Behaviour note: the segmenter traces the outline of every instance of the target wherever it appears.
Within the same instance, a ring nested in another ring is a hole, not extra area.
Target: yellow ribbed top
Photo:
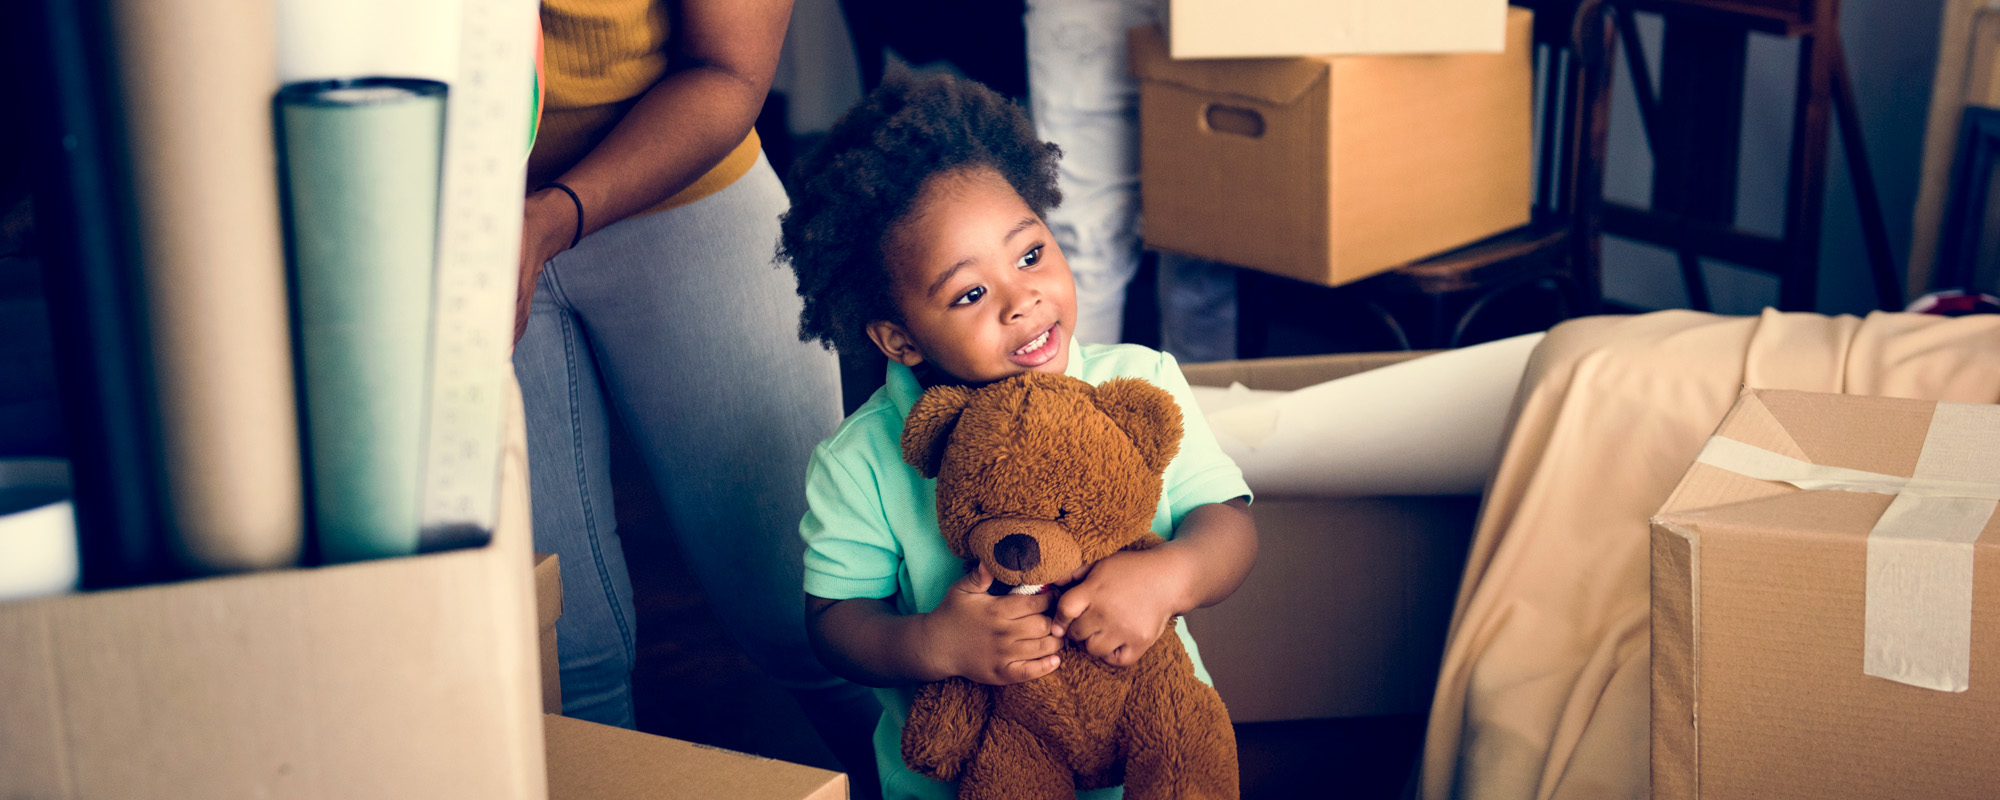
[[[544,39],[545,103],[540,129],[528,163],[528,186],[532,188],[553,180],[578,162],[605,137],[644,92],[665,74],[668,64],[667,44],[671,26],[665,3],[648,0],[543,0],[540,13]],[[756,161],[761,145],[754,128],[722,161],[690,185],[642,214],[691,203],[729,186],[747,172]]]

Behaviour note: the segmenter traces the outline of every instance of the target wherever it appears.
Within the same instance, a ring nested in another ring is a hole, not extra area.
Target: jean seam
[[[560,309],[567,311],[573,309],[562,286],[560,278],[556,269],[556,257],[551,257],[544,265],[542,277],[546,279],[552,302]]]
[[[634,658],[633,635],[614,590],[614,583],[605,564],[599,530],[595,517],[587,471],[587,460],[579,396],[579,368],[576,346],[575,322],[568,313],[559,312],[556,317],[561,328],[572,433],[573,457],[584,524],[600,583],[605,592],[614,622],[618,625],[628,661]]]

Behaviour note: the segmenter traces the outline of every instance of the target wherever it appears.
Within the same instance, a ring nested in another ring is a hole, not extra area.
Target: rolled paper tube
[[[291,355],[271,97],[278,88],[274,6],[265,0],[112,0],[107,6],[115,48],[124,140],[128,144],[139,248],[143,305],[161,441],[160,464],[168,537],[184,562],[200,572],[260,568],[297,562],[304,528],[294,368]]]
[[[79,574],[78,539],[66,465],[58,460],[0,460],[0,602],[70,591],[77,586]]]
[[[435,264],[446,86],[433,80],[371,79],[293,84],[280,91],[277,101],[285,170],[309,486],[314,532],[323,561],[336,562],[411,554],[418,546],[420,477]]]

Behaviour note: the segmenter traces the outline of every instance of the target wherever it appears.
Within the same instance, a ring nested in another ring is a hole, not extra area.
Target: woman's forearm
[[[584,210],[583,236],[649,208],[696,182],[744,140],[759,114],[771,84],[790,11],[790,0],[712,0],[681,3],[671,70],[649,89],[592,151],[558,178],[576,192]],[[557,196],[563,206],[570,203],[568,196]]]

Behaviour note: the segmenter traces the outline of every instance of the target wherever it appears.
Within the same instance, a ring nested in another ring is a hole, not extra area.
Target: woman
[[[831,354],[799,341],[792,330],[800,308],[788,274],[773,267],[771,254],[787,199],[751,128],[772,80],[790,10],[789,0],[546,0],[541,11],[546,62],[546,108],[529,165],[514,361],[526,402],[536,547],[561,556],[566,607],[558,631],[566,714],[631,728],[630,674],[634,658],[632,595],[611,506],[606,404],[614,407],[642,450],[683,553],[728,632],[762,669],[794,693],[825,741],[864,785],[873,785],[868,739],[880,710],[869,692],[832,676],[815,660],[803,632],[800,539],[804,464],[811,447],[833,429],[840,416],[837,366]]]

